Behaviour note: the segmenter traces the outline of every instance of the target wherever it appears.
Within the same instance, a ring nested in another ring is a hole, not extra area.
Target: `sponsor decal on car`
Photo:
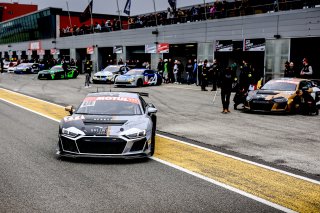
[[[86,104],[86,106],[90,106],[90,103],[93,107],[95,103],[97,101],[112,101],[129,102],[135,104],[139,104],[139,100],[135,98],[119,97],[105,96],[103,97],[89,97],[85,98],[83,104]]]
[[[80,116],[73,116],[75,117],[71,116],[65,117],[64,120],[66,122],[68,122],[80,120],[84,120],[86,118],[82,115],[78,115]]]

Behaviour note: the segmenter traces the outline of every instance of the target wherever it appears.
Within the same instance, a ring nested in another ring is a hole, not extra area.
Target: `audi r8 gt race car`
[[[51,80],[59,79],[63,79],[65,78],[64,73],[64,69],[63,71],[62,65],[57,65],[48,70],[44,70],[39,72],[38,75],[38,79],[43,80],[48,80],[53,79]],[[77,67],[72,66],[68,68],[67,76],[66,77],[67,79],[76,78],[79,74]]]
[[[157,109],[151,104],[147,104],[141,96],[143,94],[122,92],[105,92],[101,93],[92,93],[86,96],[78,108],[74,110],[70,107],[66,107],[66,111],[69,111],[71,115],[62,119],[59,126],[59,139],[57,153],[59,156],[72,157],[100,157],[123,158],[138,158],[152,156],[155,148],[156,116]]]
[[[14,73],[17,74],[35,74],[39,72],[39,65],[36,63],[22,63],[18,65],[15,68]]]
[[[252,111],[280,112],[296,112],[300,108],[302,90],[311,89],[312,91],[311,96],[315,98],[315,88],[310,80],[294,78],[282,78],[268,81],[261,89],[252,91],[249,92],[245,103],[245,109]]]
[[[94,74],[93,79],[93,83],[114,83],[115,78],[120,75],[122,75],[128,72],[130,69],[124,65],[110,65],[103,70]]]
[[[133,69],[123,75],[118,76],[115,80],[114,86],[135,86],[140,87],[146,85],[161,85],[162,83],[162,77],[156,71],[147,69]]]

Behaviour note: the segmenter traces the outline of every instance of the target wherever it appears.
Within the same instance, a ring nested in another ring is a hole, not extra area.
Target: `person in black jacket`
[[[230,98],[232,89],[232,85],[234,81],[234,77],[232,71],[230,67],[227,67],[223,73],[221,74],[219,82],[221,89],[221,98],[223,106],[223,110],[222,113],[230,113],[229,106],[230,102]]]
[[[201,82],[201,91],[207,91],[207,89],[206,89],[209,73],[209,68],[207,66],[208,60],[206,60],[208,59],[204,60],[204,62],[202,66],[202,70],[201,77],[202,75]]]
[[[181,84],[182,82],[182,75],[184,71],[184,67],[181,61],[182,60],[178,60],[178,71],[177,75],[178,83]]]

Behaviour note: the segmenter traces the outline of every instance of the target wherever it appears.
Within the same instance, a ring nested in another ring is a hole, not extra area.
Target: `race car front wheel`
[[[156,116],[154,116],[152,117],[153,125],[152,131],[151,142],[151,151],[150,155],[153,156],[155,151],[155,144],[156,128],[156,120],[157,120]]]

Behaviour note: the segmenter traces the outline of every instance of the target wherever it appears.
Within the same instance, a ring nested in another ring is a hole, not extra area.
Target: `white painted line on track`
[[[160,159],[155,157],[149,157],[152,159],[156,161],[176,169],[196,177],[226,189],[230,191],[232,191],[241,195],[249,198],[269,206],[282,211],[290,213],[295,212],[295,211],[274,203],[258,197],[254,195],[250,194],[246,192],[233,187],[217,181],[213,179],[207,177],[191,171],[184,168],[171,163]]]
[[[183,141],[177,139],[162,135],[163,134],[156,134],[159,135],[161,137],[178,142],[184,144],[197,148],[217,154],[227,157],[244,162],[250,164],[263,168],[273,171],[278,172],[283,174],[310,182],[320,185],[320,182],[316,180],[305,177],[298,175],[285,171],[278,169],[265,165],[251,161],[238,157],[221,152],[213,150],[208,148],[202,147],[198,145],[193,144]]]

